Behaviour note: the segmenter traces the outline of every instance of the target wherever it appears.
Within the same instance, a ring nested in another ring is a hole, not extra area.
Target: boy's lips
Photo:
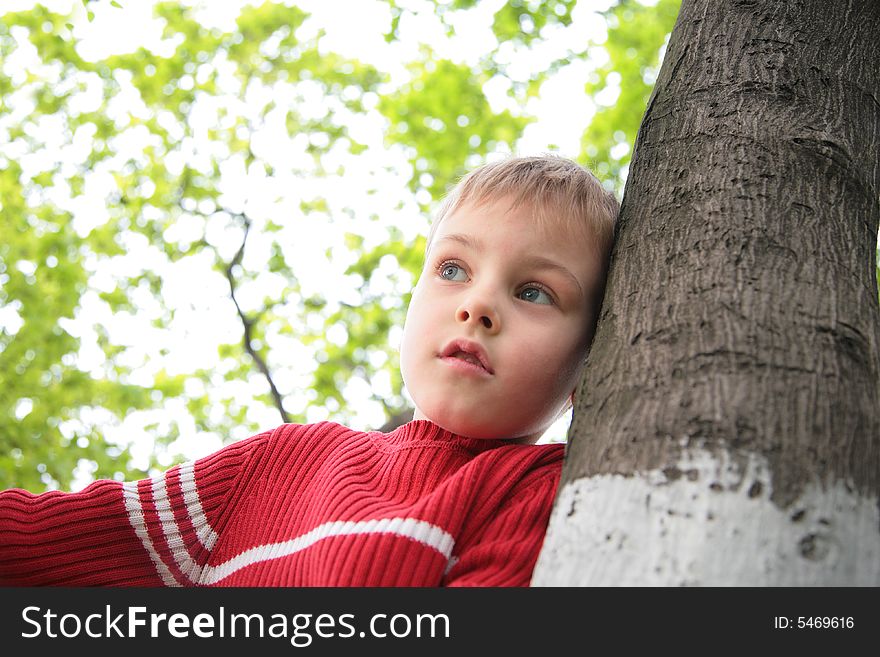
[[[480,367],[489,374],[495,374],[485,350],[482,346],[475,342],[464,339],[457,339],[450,342],[438,355],[442,359],[451,358],[456,358]]]

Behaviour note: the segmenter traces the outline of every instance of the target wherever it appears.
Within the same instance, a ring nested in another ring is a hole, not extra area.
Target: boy
[[[16,489],[0,493],[0,585],[202,586],[527,586],[542,543],[561,470],[564,447],[532,444],[570,406],[598,316],[618,205],[589,172],[562,157],[513,158],[482,167],[465,177],[449,195],[430,231],[424,269],[411,298],[401,348],[401,374],[416,407],[413,420],[388,434],[355,431],[337,424],[287,425],[232,444],[211,455],[140,482],[97,481],[78,493],[49,492],[38,496]]]

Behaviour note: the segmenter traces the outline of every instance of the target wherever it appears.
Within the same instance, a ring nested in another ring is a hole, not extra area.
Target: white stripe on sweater
[[[217,535],[207,519],[200,501],[194,475],[194,462],[190,461],[180,465],[179,472],[180,484],[183,496],[190,519],[199,540],[206,550],[211,551],[216,543]]]
[[[163,532],[174,559],[184,576],[194,583],[198,581],[202,569],[192,558],[182,537],[171,507],[166,484],[167,474],[152,480],[152,489],[154,502],[159,516]]]
[[[448,532],[428,522],[410,518],[388,518],[363,521],[337,521],[323,524],[303,535],[291,540],[254,547],[221,564],[214,566],[205,566],[199,583],[204,585],[215,584],[242,569],[255,564],[291,555],[308,547],[325,538],[339,536],[366,534],[392,534],[416,540],[432,548],[449,560],[454,544],[454,539]]]
[[[156,550],[152,540],[146,527],[143,510],[141,505],[137,482],[126,482],[122,484],[123,498],[128,515],[128,519],[154,564],[164,584],[169,587],[180,586],[175,578]]]

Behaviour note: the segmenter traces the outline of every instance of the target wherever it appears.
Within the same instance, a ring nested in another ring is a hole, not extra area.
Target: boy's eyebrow
[[[571,271],[562,265],[550,259],[540,256],[528,256],[525,259],[527,265],[540,269],[557,271],[565,276],[573,282],[582,297],[584,293],[580,283]]]
[[[557,271],[564,275],[572,281],[583,297],[584,294],[583,288],[577,278],[570,270],[559,263],[545,257],[532,255],[525,258],[526,265],[537,268]],[[481,241],[468,235],[457,233],[442,236],[437,242],[450,241],[458,243],[472,250],[479,252],[483,251],[483,245]]]
[[[481,241],[465,234],[453,233],[444,236],[437,240],[438,243],[444,241],[451,241],[456,242],[475,251],[483,251],[483,246]]]

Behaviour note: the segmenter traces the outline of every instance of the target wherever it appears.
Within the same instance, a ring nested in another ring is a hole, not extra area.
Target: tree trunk
[[[533,580],[534,585],[843,585],[880,585],[880,392],[880,317],[874,268],[880,192],[880,4],[873,0],[830,2],[823,0],[684,0],[636,144],[621,210],[618,236],[597,334],[576,402],[563,476],[548,534]]]

